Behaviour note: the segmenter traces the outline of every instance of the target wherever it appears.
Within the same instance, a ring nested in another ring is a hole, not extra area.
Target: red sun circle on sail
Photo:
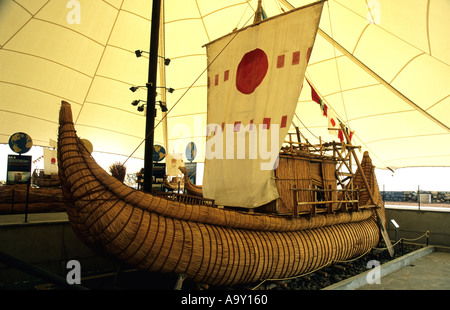
[[[236,76],[236,86],[239,91],[244,94],[250,94],[254,92],[256,88],[260,85],[264,78],[267,72],[268,68],[268,60],[267,56],[263,50],[259,49],[255,49],[245,54],[242,58],[238,66]]]

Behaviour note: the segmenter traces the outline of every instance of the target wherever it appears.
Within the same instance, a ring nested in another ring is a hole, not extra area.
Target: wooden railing
[[[209,206],[214,207],[215,205],[215,200],[206,198],[203,198],[195,196],[170,192],[156,192],[156,195],[160,197],[174,201],[181,202],[187,204],[195,204]]]
[[[355,189],[323,189],[319,188],[313,189],[299,189],[294,186],[291,190],[293,195],[293,209],[292,216],[297,217],[300,215],[311,215],[313,216],[320,213],[326,213],[331,214],[336,211],[357,211],[361,208],[358,204],[359,200],[358,199],[359,193],[363,190]],[[316,193],[323,193],[325,198],[325,193],[336,192],[338,197],[341,192],[341,196],[345,199],[328,200],[304,201],[299,201],[298,196],[298,192],[302,191],[310,191]],[[305,211],[301,206],[309,206],[309,209]],[[370,207],[369,205],[364,207]]]

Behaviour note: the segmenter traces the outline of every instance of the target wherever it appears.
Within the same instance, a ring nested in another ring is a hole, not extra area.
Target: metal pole
[[[15,191],[13,187],[12,194],[12,200],[11,209],[11,213],[14,213],[14,205],[15,195]]]
[[[157,75],[158,54],[159,32],[160,21],[161,1],[159,0],[153,0],[151,29],[149,65],[147,100],[146,129],[146,133],[144,161],[144,175],[143,190],[146,192],[152,192],[153,162],[154,134],[155,112],[156,87]]]
[[[27,222],[28,214],[29,195],[29,192],[31,180],[30,178],[27,182],[26,200],[25,209],[25,220],[24,218],[25,223]]]
[[[418,201],[418,207],[420,211],[420,185],[418,185],[418,195],[417,193]]]

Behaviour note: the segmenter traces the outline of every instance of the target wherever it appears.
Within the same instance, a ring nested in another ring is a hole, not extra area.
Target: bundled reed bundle
[[[125,178],[126,172],[126,168],[122,163],[118,162],[117,162],[110,165],[109,170],[112,176],[116,178],[118,180],[123,183]]]
[[[32,174],[32,183],[40,187],[58,187],[61,185],[58,174],[57,173],[53,173],[49,175],[44,175],[43,173],[39,174],[37,173],[36,169],[35,169]]]
[[[66,202],[62,194],[62,190],[59,188],[37,188],[31,187],[27,189],[27,184],[17,184],[11,185],[0,186],[0,214],[21,213],[25,212],[28,194],[28,212],[47,212],[64,211],[66,207]]]
[[[184,187],[190,196],[191,195],[199,197],[203,197],[203,195],[202,186],[196,185],[191,182],[188,175],[186,167],[179,167],[179,170],[183,173],[184,177]]]

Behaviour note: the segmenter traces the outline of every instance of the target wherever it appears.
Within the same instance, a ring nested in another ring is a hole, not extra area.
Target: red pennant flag
[[[320,97],[316,91],[312,86],[308,80],[307,81],[311,89],[311,94],[312,100],[319,104],[321,108],[323,115],[323,116],[327,117],[328,115],[328,108],[327,106],[323,101]]]

